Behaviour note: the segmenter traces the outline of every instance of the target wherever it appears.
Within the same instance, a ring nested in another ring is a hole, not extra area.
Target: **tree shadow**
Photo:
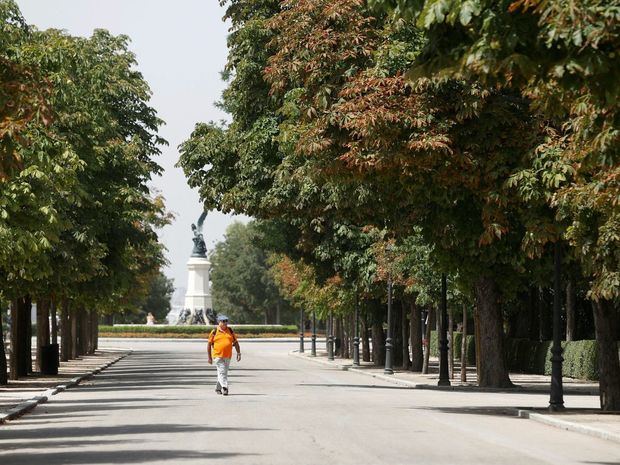
[[[516,407],[496,406],[492,407],[486,406],[468,406],[464,407],[409,407],[408,410],[422,410],[452,414],[481,415],[492,416],[511,416],[517,418],[515,410],[521,407]]]
[[[593,461],[582,461],[581,463],[597,465],[620,465],[620,461],[609,462]]]
[[[36,441],[31,441],[26,444],[22,442],[10,442],[2,441],[2,450],[33,449],[81,447],[90,446],[99,446],[129,444],[135,444],[135,441],[129,439],[125,440],[113,439],[109,440],[103,439],[94,439],[70,441],[64,439],[60,441],[50,441],[43,438]]]
[[[299,386],[306,387],[317,387],[340,388],[348,388],[371,389],[375,389],[398,390],[411,390],[411,387],[403,386],[398,386],[394,385],[390,386],[375,385],[357,384],[333,384],[325,383],[327,384],[315,383],[301,383],[295,385]]]
[[[30,452],[3,454],[3,465],[30,465],[35,464],[58,465],[117,463],[142,463],[168,461],[172,463],[188,460],[228,459],[240,456],[255,456],[259,454],[236,452],[201,452],[189,450],[169,450],[156,449],[152,450],[126,450],[47,452],[34,453]]]
[[[123,424],[111,426],[90,426],[50,428],[45,431],[45,439],[60,438],[97,437],[151,434],[164,434],[214,432],[264,431],[272,431],[272,429],[266,428],[234,427],[218,427],[178,424],[138,424],[132,425]],[[41,439],[41,431],[37,429],[32,430],[31,429],[7,429],[3,431],[3,440],[37,440]],[[31,463],[40,463],[33,460]]]

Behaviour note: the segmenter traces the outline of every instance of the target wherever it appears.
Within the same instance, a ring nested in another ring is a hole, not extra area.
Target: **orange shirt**
[[[234,343],[237,341],[236,337],[229,327],[224,332],[218,327],[211,332],[208,339],[212,346],[212,358],[232,358],[232,351]]]

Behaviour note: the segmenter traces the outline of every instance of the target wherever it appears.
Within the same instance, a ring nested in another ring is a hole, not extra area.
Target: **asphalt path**
[[[545,406],[549,400],[544,395],[475,393],[412,390],[354,373],[334,369],[287,355],[295,343],[242,342],[243,361],[231,363],[230,396],[219,396],[214,392],[215,368],[207,364],[204,343],[193,341],[130,341],[106,343],[135,349],[133,354],[77,388],[59,394],[24,417],[0,427],[0,465],[67,464],[196,464],[213,463],[242,464],[477,464],[620,464],[620,448],[618,444],[505,415],[506,406]],[[578,405],[579,398],[567,398],[567,402]]]

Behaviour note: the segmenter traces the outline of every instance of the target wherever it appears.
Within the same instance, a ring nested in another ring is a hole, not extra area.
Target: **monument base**
[[[204,325],[208,324],[209,317],[212,313],[213,315],[209,276],[211,264],[206,257],[200,257],[192,256],[187,263],[188,273],[188,282],[184,306],[178,319],[177,324],[200,324]]]

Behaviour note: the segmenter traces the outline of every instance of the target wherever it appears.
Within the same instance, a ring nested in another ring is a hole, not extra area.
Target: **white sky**
[[[168,276],[174,278],[176,287],[185,287],[187,278],[185,265],[190,255],[192,247],[191,223],[196,222],[202,208],[196,192],[189,189],[181,170],[174,167],[179,155],[176,147],[190,135],[196,122],[225,119],[226,115],[214,106],[224,87],[219,74],[224,66],[227,52],[226,41],[228,25],[221,20],[224,11],[215,0],[16,0],[27,22],[43,29],[52,27],[67,30],[71,35],[90,36],[94,28],[104,28],[115,34],[127,34],[131,39],[130,49],[136,54],[139,68],[153,91],[151,104],[166,123],[159,133],[170,143],[158,160],[165,170],[164,174],[153,183],[166,199],[167,208],[176,214],[176,221],[161,232],[160,237],[168,249],[168,258],[171,264],[165,271]],[[222,240],[226,227],[235,219],[217,212],[211,212],[205,223],[205,239],[208,249],[212,249],[215,242]],[[244,221],[245,217],[235,217]]]

